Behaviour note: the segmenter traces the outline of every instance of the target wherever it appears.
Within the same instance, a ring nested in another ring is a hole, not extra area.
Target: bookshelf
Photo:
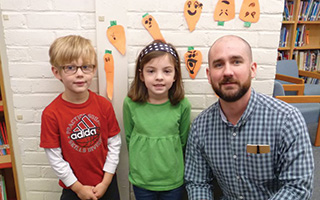
[[[9,119],[6,100],[2,70],[1,56],[0,58],[0,135],[1,139],[0,150],[0,175],[3,179],[5,184],[5,190],[6,196],[8,200],[20,200],[20,196],[18,184],[16,168],[14,156],[14,152],[12,146],[10,127],[10,122],[6,119]],[[3,184],[0,180],[0,185],[2,188]]]
[[[283,15],[283,20],[281,29],[279,45],[278,52],[278,60],[283,59],[294,59],[296,60],[300,70],[313,71],[320,72],[320,0],[285,0],[285,3]]]

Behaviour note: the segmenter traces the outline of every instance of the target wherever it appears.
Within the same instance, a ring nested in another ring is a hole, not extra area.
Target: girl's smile
[[[167,101],[168,99],[168,92],[169,90],[172,86],[175,80],[175,73],[174,64],[173,64],[171,59],[170,58],[167,54],[153,59],[144,65],[143,69],[140,75],[141,80],[144,82],[146,87],[147,87],[149,99],[147,100],[151,103],[162,103]]]

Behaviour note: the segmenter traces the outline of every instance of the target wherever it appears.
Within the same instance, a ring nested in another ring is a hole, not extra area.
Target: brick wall
[[[22,183],[22,197],[31,200],[46,200],[59,199],[61,189],[57,184],[57,180],[47,161],[43,150],[39,148],[40,122],[41,113],[45,106],[53,100],[63,89],[62,84],[53,77],[50,68],[48,53],[49,46],[55,38],[69,34],[79,34],[92,40],[93,44],[97,47],[95,1],[81,0],[0,0],[1,18],[4,28],[4,38],[6,51],[8,58],[8,74],[4,75],[9,79],[10,87],[12,91],[13,107],[12,113],[16,119],[11,123],[13,131],[16,135],[18,146],[16,152],[18,159],[21,163],[19,177]],[[127,53],[128,83],[132,80],[134,73],[134,62],[139,51],[152,40],[149,34],[143,27],[141,23],[142,15],[148,12],[156,18],[166,40],[176,46],[181,56],[186,52],[188,46],[193,46],[203,52],[203,64],[195,80],[190,79],[183,63],[182,68],[186,94],[192,104],[192,118],[217,100],[206,78],[205,71],[207,64],[207,55],[208,49],[214,40],[225,34],[233,34],[241,36],[248,40],[253,49],[254,59],[258,64],[258,73],[256,79],[252,82],[256,91],[271,95],[272,91],[275,68],[277,49],[279,39],[282,16],[283,0],[260,1],[261,14],[260,21],[249,28],[245,28],[238,16],[242,1],[236,0],[236,18],[222,26],[217,26],[217,22],[213,22],[213,12],[217,1],[201,0],[204,5],[201,17],[194,32],[189,33],[183,14],[183,5],[185,1],[156,0],[152,1],[146,0],[133,1],[119,0],[124,2],[122,8],[127,10]],[[98,91],[98,77],[95,77],[92,87],[92,91]],[[112,6],[112,1],[108,1],[109,6]]]

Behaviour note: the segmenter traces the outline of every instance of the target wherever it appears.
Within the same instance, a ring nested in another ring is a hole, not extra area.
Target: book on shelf
[[[278,51],[278,56],[277,60],[288,60],[289,58],[289,52],[285,51]]]
[[[305,41],[305,35],[306,37],[305,30],[305,25],[299,25],[300,27],[300,32],[298,40],[298,46],[300,47],[304,45]]]
[[[296,48],[299,44],[298,45],[299,38],[301,34],[300,28],[301,27],[297,26],[296,32],[295,43]]]
[[[302,11],[303,3],[305,2],[301,1],[300,2],[298,14],[298,20],[301,20],[302,18]]]
[[[303,1],[303,3],[301,13],[299,20],[304,21],[305,17],[305,15],[307,7],[308,1]]]
[[[0,121],[0,133],[1,131],[0,136],[0,156],[2,155],[6,155],[10,154],[10,151],[8,143],[8,138],[6,128],[5,122],[4,121]]]
[[[297,64],[299,62],[298,59],[298,51],[293,51],[292,56],[292,60],[295,60]]]
[[[279,47],[286,47],[288,38],[288,32],[286,27],[282,27],[281,30],[279,43]]]
[[[320,51],[319,53],[320,50],[318,50],[318,52],[316,62],[316,71],[319,72],[320,72]]]
[[[0,196],[0,200],[7,200],[6,188],[4,176],[1,174],[0,175],[0,192],[1,192]]]

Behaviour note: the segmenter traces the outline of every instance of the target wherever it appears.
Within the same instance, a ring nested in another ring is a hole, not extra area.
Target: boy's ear
[[[94,67],[94,70],[93,72],[95,75],[98,69],[98,67]]]
[[[58,68],[54,66],[51,67],[52,72],[57,79],[61,81],[62,81],[62,79]]]

